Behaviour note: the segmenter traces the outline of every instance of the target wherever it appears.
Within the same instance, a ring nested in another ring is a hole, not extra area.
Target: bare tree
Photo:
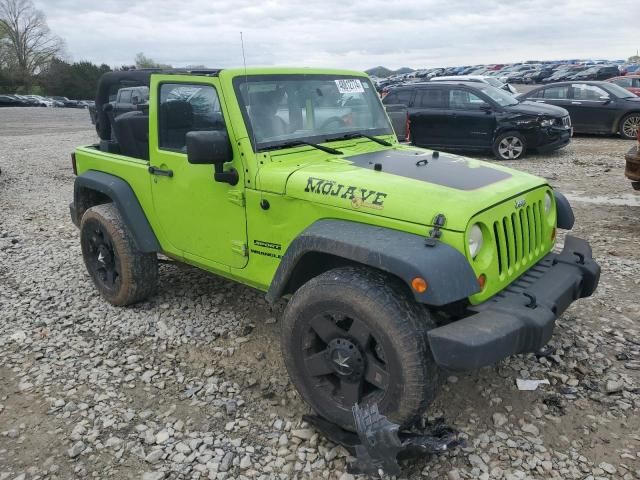
[[[0,0],[0,38],[4,37],[3,43],[4,55],[12,65],[19,82],[25,85],[29,85],[34,75],[38,73],[43,67],[63,50],[63,41],[51,33],[43,13],[35,8],[31,0]]]

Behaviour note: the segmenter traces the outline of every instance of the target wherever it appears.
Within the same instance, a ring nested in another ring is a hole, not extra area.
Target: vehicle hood
[[[261,174],[266,174],[272,186],[278,171],[287,196],[302,200],[422,225],[431,225],[435,216],[443,213],[446,217],[445,229],[464,231],[469,220],[477,213],[518,195],[546,184],[543,179],[521,172],[485,162],[449,154],[404,146],[370,152],[350,154],[342,148],[346,155],[309,163],[292,172],[278,165],[271,174],[267,174],[268,166]]]
[[[509,111],[509,112],[536,116],[543,115],[555,117],[563,117],[569,115],[568,111],[562,107],[531,101],[523,101],[516,105],[505,107],[505,110]]]

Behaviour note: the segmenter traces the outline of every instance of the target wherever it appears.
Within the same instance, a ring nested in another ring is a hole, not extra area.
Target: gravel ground
[[[183,265],[162,265],[159,292],[153,299],[132,308],[113,308],[98,296],[83,266],[77,231],[68,217],[73,182],[69,154],[75,146],[96,140],[86,111],[61,109],[4,109],[0,110],[0,418],[0,480],[48,478],[204,478],[352,478],[346,471],[347,453],[321,437],[300,419],[307,410],[285,376],[278,345],[279,309],[272,311],[258,292]],[[449,376],[428,417],[442,417],[459,431],[468,444],[444,455],[403,464],[407,478],[460,479],[640,479],[640,304],[637,293],[640,280],[640,200],[623,176],[623,154],[632,144],[616,138],[576,137],[568,148],[550,155],[533,155],[513,166],[548,178],[552,184],[571,196],[577,219],[576,234],[589,239],[604,270],[598,293],[573,305],[559,320],[552,344],[558,349],[551,357],[519,356],[470,374]],[[551,384],[530,392],[518,391],[515,378],[548,379]]]

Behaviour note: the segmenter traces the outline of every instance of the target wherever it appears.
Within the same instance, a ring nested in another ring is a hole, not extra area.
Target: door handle
[[[171,170],[160,169],[149,165],[148,169],[149,173],[154,175],[170,177],[173,177],[173,171]]]
[[[583,102],[572,101],[571,103],[574,105],[581,105],[582,103]]]

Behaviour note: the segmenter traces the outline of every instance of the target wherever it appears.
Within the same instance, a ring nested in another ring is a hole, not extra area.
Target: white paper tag
[[[356,93],[364,93],[364,89],[360,80],[358,79],[339,79],[335,80],[339,93],[343,94]]]

